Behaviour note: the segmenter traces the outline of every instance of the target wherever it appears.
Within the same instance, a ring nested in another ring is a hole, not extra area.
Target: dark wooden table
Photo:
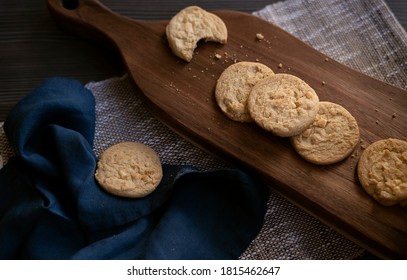
[[[51,76],[64,76],[73,78],[85,83],[91,81],[103,80],[109,77],[122,75],[125,70],[120,58],[115,52],[107,50],[75,36],[66,33],[58,27],[50,17],[46,5],[46,0],[0,0],[0,122],[4,121],[9,111],[19,100],[36,86],[44,79]],[[174,14],[184,7],[195,4],[207,10],[226,9],[236,10],[250,13],[278,0],[253,0],[249,1],[239,0],[182,0],[169,1],[147,0],[102,0],[101,2],[113,10],[121,14],[135,19],[154,20],[170,19]],[[407,0],[385,0],[405,29],[407,29]]]

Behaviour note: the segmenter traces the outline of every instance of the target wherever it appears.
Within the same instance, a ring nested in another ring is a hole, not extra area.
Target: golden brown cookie
[[[350,155],[359,141],[359,129],[356,119],[341,105],[329,102],[320,102],[318,112],[313,123],[301,134],[291,137],[291,142],[295,150],[306,160],[312,163],[323,165],[335,163],[344,159]]]
[[[243,122],[249,122],[253,121],[248,111],[247,102],[248,97],[254,85],[259,81],[274,74],[274,73],[270,68],[263,64],[255,62],[239,62],[231,65],[223,71],[216,84],[215,93],[217,104],[226,115],[233,120]]]
[[[390,138],[377,141],[368,146],[363,152],[358,163],[358,175],[360,183],[367,193],[382,205],[389,206],[399,204],[402,206],[407,206],[407,142],[399,139]]]
[[[149,147],[141,143],[131,142],[121,142],[110,147],[104,151],[101,155],[97,165],[97,169],[95,175],[97,182],[108,192],[120,196],[135,198],[143,197],[154,191],[161,181],[163,174],[160,160],[156,152]]]
[[[315,91],[309,85],[299,78],[295,76],[287,74],[275,74],[258,82],[253,88],[248,99],[248,109],[251,116],[258,125],[266,130],[270,131],[276,135],[284,137],[289,137],[301,133],[313,122],[318,111],[319,99]]]
[[[221,18],[214,14],[206,11],[199,7],[195,6],[191,6],[182,10],[171,19],[166,28],[166,34],[170,47],[174,54],[188,62],[192,59],[194,51],[198,43],[202,38],[206,41],[212,41],[224,44],[227,42],[227,28]]]

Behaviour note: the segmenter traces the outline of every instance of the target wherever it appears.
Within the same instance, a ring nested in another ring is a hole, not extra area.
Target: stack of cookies
[[[331,102],[320,102],[315,90],[301,79],[293,75],[285,74],[275,74],[266,66],[257,62],[239,62],[228,67],[221,75],[217,82],[215,93],[217,103],[223,112],[234,121],[249,122],[253,121],[262,128],[280,137],[290,137],[294,148],[303,158],[315,164],[331,164],[342,160],[351,154],[359,139],[359,130],[356,120],[346,109],[339,105]]]

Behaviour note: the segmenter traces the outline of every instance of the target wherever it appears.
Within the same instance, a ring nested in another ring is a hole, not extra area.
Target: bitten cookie
[[[160,160],[156,152],[149,147],[141,143],[131,142],[123,142],[114,145],[105,150],[101,155],[97,165],[97,169],[95,175],[97,181],[106,191],[115,195],[133,198],[139,198],[147,195],[154,191],[161,181],[163,174]]]
[[[206,41],[212,41],[224,44],[227,42],[227,28],[221,18],[214,14],[208,12],[197,6],[191,6],[182,10],[171,19],[166,28],[166,34],[169,44],[174,54],[188,62],[192,59],[194,51],[198,43],[202,38]]]
[[[356,119],[341,105],[329,102],[320,102],[318,112],[313,123],[301,134],[291,137],[291,142],[295,150],[306,160],[312,163],[323,165],[335,163],[344,159],[350,155],[359,141],[359,129]]]
[[[402,140],[390,138],[377,141],[373,143],[365,149],[360,158],[358,164],[358,175],[360,183],[367,193],[382,205],[389,206],[399,204],[402,206],[407,206],[407,142]]]
[[[248,99],[248,109],[251,116],[258,125],[266,130],[270,131],[277,136],[288,137],[296,135],[301,133],[313,122],[318,111],[319,99],[315,91],[309,85],[299,78],[295,76],[287,74],[275,74],[258,82],[253,88]]]
[[[218,80],[215,89],[215,96],[218,105],[227,116],[233,120],[243,122],[249,122],[253,121],[248,111],[247,104],[248,97],[254,85],[259,81],[274,74],[274,73],[270,68],[263,64],[255,62],[240,62],[233,64],[224,70]]]

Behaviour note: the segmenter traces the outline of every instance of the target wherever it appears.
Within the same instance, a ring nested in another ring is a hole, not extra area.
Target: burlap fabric
[[[407,89],[407,35],[388,8],[382,0],[288,0],[268,6],[253,14],[259,17],[271,21],[332,58],[369,75],[404,89]],[[98,155],[111,144],[123,141],[136,141],[145,143],[157,151],[163,163],[197,166],[202,170],[211,170],[225,167],[226,163],[206,153],[177,135],[153,117],[143,105],[134,86],[127,75],[98,82],[90,82],[85,86],[94,93],[96,100],[96,130],[94,151]],[[262,230],[246,251],[242,254],[241,259],[351,259],[360,257],[365,253],[363,249],[301,210],[273,191],[270,196]],[[13,153],[0,129],[0,152],[5,162]]]

